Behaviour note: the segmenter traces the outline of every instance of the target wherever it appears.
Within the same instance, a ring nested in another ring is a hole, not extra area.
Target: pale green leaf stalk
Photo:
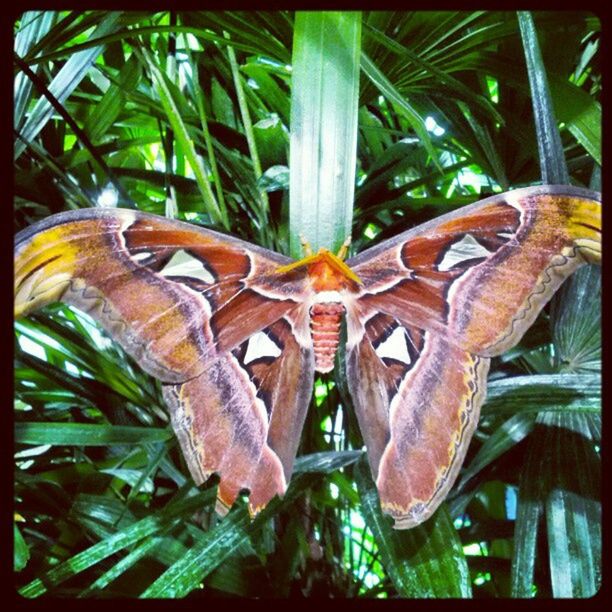
[[[233,47],[228,45],[227,49],[228,55],[242,120],[243,125],[253,166],[256,182],[262,177],[262,169],[257,147],[251,119],[238,65]],[[260,206],[257,207],[259,218],[259,230],[265,229],[268,221],[268,217],[269,203],[267,193],[264,189],[260,189]],[[225,38],[230,39],[229,34],[225,33]]]
[[[297,258],[303,256],[299,236],[304,237],[315,251],[322,247],[336,251],[351,233],[355,180],[359,82],[359,67],[361,48],[361,14],[357,12],[297,12],[295,22],[293,49],[293,63],[291,111],[290,168],[290,211],[289,215],[291,255]]]
[[[149,52],[141,47],[140,52],[150,71],[152,81],[176,138],[186,157],[194,173],[196,181],[204,201],[205,208],[213,221],[229,229],[229,222],[225,210],[220,209],[213,193],[203,165],[195,150],[191,137],[165,81],[165,77],[153,60]]]

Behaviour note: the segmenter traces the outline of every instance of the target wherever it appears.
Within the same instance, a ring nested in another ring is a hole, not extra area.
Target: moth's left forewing
[[[456,477],[478,419],[480,407],[484,400],[489,358],[514,346],[565,278],[584,263],[599,261],[601,254],[601,207],[598,194],[577,188],[549,186],[517,190],[491,198],[439,218],[366,251],[346,263],[363,280],[363,287],[348,308],[347,380],[384,510],[394,516],[398,528],[409,528],[425,520],[444,499]]]
[[[71,304],[91,314],[108,332],[146,371],[164,382],[180,382],[196,376],[205,362],[215,358],[217,353],[227,351],[276,320],[296,305],[296,297],[305,284],[296,278],[284,278],[281,283],[273,271],[288,259],[235,238],[181,222],[126,209],[84,209],[55,215],[18,233],[15,246],[15,316],[22,316],[55,300]]]

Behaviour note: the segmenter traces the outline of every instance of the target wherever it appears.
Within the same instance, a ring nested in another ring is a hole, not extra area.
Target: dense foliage
[[[83,314],[59,303],[15,324],[15,565],[17,585],[24,596],[182,596],[491,597],[590,596],[599,588],[601,567],[600,450],[600,271],[587,267],[568,282],[517,347],[492,363],[487,402],[460,477],[446,503],[425,526],[397,533],[380,511],[341,372],[317,380],[290,490],[251,522],[242,502],[222,521],[214,513],[215,479],[199,489],[194,487],[171,431],[158,382],[144,373]],[[55,212],[111,202],[214,227],[277,250],[289,252],[288,164],[292,65],[307,41],[294,39],[294,13],[165,12],[25,12],[15,25],[15,229]],[[495,192],[541,181],[542,116],[534,115],[525,49],[536,43],[521,32],[515,12],[374,12],[363,14],[357,152],[342,152],[357,169],[352,227],[354,252],[411,226]],[[557,11],[533,15],[543,62],[528,69],[547,81],[571,183],[597,188],[601,155],[600,25],[595,15]]]

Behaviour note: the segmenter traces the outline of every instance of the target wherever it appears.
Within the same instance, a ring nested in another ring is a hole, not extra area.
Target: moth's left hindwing
[[[230,508],[241,489],[250,489],[249,506],[253,514],[265,506],[275,494],[282,495],[291,476],[293,464],[311,395],[314,375],[314,355],[311,347],[299,345],[293,330],[294,319],[291,313],[254,335],[233,350],[209,362],[199,376],[181,385],[165,386],[163,395],[171,409],[173,427],[176,433],[196,484],[202,484],[214,471],[222,476],[219,484],[217,510],[223,514]]]
[[[427,519],[446,496],[457,475],[478,420],[480,407],[484,400],[489,358],[500,354],[516,344],[563,281],[582,264],[599,262],[601,255],[601,207],[599,193],[565,186],[545,186],[517,190],[487,199],[417,227],[360,254],[346,263],[363,281],[361,292],[347,310],[347,380],[384,510],[395,518],[397,528],[411,528]]]
[[[313,353],[302,305],[306,288],[302,274],[283,275],[282,283],[273,271],[290,259],[226,235],[144,213],[120,209],[88,209],[58,214],[17,234],[15,250],[15,316],[23,315],[58,299],[78,307],[93,316],[145,371],[165,382],[164,395],[171,409],[173,425],[195,481],[200,484],[212,471],[220,473],[219,500],[229,507],[242,487],[251,489],[251,510],[264,506],[275,493],[282,493],[289,478],[313,384]]]

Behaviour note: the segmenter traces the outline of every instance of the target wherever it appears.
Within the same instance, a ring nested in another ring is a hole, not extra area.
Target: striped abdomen
[[[345,312],[345,308],[342,303],[334,302],[323,302],[313,304],[310,310],[310,319],[311,333],[315,356],[315,368],[317,372],[324,373],[329,372],[333,369],[335,356],[339,342],[340,325],[341,319]]]

